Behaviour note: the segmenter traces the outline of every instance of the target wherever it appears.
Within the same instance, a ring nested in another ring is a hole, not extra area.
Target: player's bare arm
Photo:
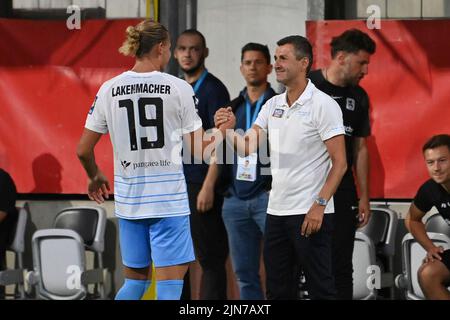
[[[363,227],[368,223],[370,216],[369,184],[368,180],[369,172],[369,156],[368,149],[365,137],[356,137],[354,143],[354,168],[356,175],[356,179],[358,184],[359,196],[359,204],[358,208],[359,220],[360,221],[358,227]]]
[[[227,143],[229,143],[240,156],[247,156],[252,153],[256,152],[260,144],[265,140],[264,138],[266,133],[262,128],[255,124],[248,130],[244,136],[242,136],[234,132],[234,130],[229,130],[234,128],[236,120],[234,115],[230,107],[226,108],[222,108],[217,111],[215,115],[215,123],[216,127],[223,128],[226,126],[226,131],[225,129]]]
[[[78,144],[77,149],[77,155],[88,176],[88,195],[90,199],[100,204],[104,202],[104,200],[109,198],[110,185],[108,180],[98,167],[95,161],[94,149],[102,135],[102,134],[95,132],[85,128]]]

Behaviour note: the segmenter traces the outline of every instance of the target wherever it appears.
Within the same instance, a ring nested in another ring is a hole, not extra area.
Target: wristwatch
[[[326,206],[328,202],[327,200],[321,197],[317,197],[315,200],[316,203],[321,206]]]

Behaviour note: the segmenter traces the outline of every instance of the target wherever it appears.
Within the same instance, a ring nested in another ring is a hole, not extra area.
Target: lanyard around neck
[[[265,92],[264,94],[260,96],[256,103],[255,109],[253,113],[253,115],[251,115],[251,105],[247,94],[246,98],[246,130],[248,130],[254,122],[256,119],[258,115],[265,97]]]
[[[201,85],[205,79],[208,73],[207,69],[205,69],[202,73],[200,77],[197,81],[194,87],[193,88],[195,94],[197,94],[198,91],[201,86]]]

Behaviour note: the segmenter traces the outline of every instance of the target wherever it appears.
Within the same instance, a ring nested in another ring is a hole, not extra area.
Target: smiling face
[[[272,71],[272,65],[267,62],[265,57],[263,53],[259,51],[254,50],[250,50],[244,52],[242,61],[241,62],[240,70],[247,84],[253,86],[259,86],[266,83],[268,74]]]
[[[285,85],[285,86],[289,86],[292,82],[294,80],[298,78],[300,74],[305,73],[309,63],[308,58],[304,57],[300,59],[297,59],[294,46],[291,44],[286,44],[277,47],[275,54],[275,64],[274,64],[276,75],[277,81]]]
[[[339,53],[342,55],[340,61],[341,67],[342,65],[343,76],[347,84],[348,85],[357,86],[364,76],[368,74],[368,66],[370,62],[370,54],[364,50],[360,50],[356,53],[352,53],[344,52]]]
[[[435,148],[425,150],[424,155],[425,160],[430,177],[437,183],[442,184],[449,186],[450,184],[450,149],[446,146],[440,146]]]
[[[185,34],[178,37],[177,43],[174,54],[175,60],[176,58],[178,62],[182,71],[188,74],[193,74],[202,67],[206,58],[208,54],[208,49],[204,47],[204,45],[200,36],[192,34]]]

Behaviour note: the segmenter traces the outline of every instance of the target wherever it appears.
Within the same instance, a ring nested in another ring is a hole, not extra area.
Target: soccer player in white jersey
[[[152,261],[156,267],[157,298],[175,300],[180,298],[184,277],[189,263],[195,259],[190,231],[189,218],[190,213],[181,156],[182,139],[185,134],[191,150],[203,149],[211,142],[202,140],[203,132],[202,123],[195,110],[195,97],[192,87],[183,80],[162,72],[171,56],[169,33],[164,26],[151,20],[145,20],[136,26],[127,28],[127,38],[119,51],[127,56],[135,56],[136,62],[132,69],[117,76],[102,85],[88,114],[84,130],[77,149],[77,154],[88,176],[88,197],[100,204],[109,196],[109,181],[95,163],[94,147],[104,133],[109,132],[114,152],[114,183],[115,213],[119,220],[120,246],[124,268],[125,282],[116,295],[116,300],[136,300],[141,298],[150,284]],[[193,148],[197,142],[201,147]]]

